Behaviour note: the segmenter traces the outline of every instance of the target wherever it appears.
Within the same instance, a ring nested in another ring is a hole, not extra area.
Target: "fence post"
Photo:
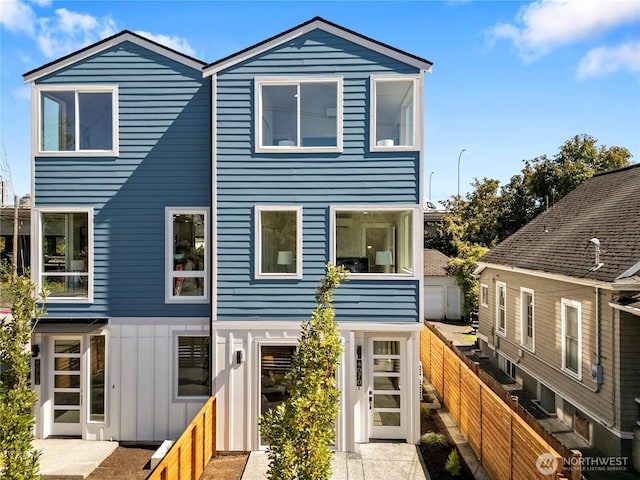
[[[570,464],[570,476],[571,480],[580,480],[582,477],[581,469],[582,463],[582,455],[581,451],[577,450],[571,450],[571,455],[573,455],[569,458]]]

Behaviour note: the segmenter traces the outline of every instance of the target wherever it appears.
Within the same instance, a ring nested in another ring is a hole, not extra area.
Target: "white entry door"
[[[398,339],[385,338],[373,338],[369,339],[370,365],[369,404],[369,439],[406,439],[404,414],[405,402],[402,385],[404,359],[403,342]]]
[[[52,402],[51,429],[51,435],[81,436],[82,372],[82,337],[70,336],[53,337],[51,347],[51,398]]]

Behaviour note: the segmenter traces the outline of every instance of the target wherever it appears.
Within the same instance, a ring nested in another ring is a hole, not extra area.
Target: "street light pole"
[[[460,196],[460,162],[462,154],[466,151],[466,149],[462,149],[459,155],[458,160],[458,168],[457,172],[458,182],[458,190],[457,195],[459,199]]]
[[[430,174],[429,179],[429,198],[430,202],[432,200],[431,191],[431,178],[434,173],[433,170]]]

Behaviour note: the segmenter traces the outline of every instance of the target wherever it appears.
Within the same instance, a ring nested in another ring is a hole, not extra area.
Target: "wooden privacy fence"
[[[179,438],[172,446],[163,459],[149,475],[146,480],[198,480],[210,459],[216,455],[216,397],[210,397],[202,408]]]
[[[531,425],[524,419],[497,393],[483,380],[487,380],[473,363],[448,342],[440,338],[433,327],[426,325],[421,334],[420,357],[424,373],[435,389],[488,473],[494,480],[557,479],[567,478],[563,473],[563,458],[572,458],[575,454],[563,447],[555,448],[558,440],[551,440],[554,447]],[[569,477],[575,480],[580,479],[580,462],[569,461],[573,468]]]

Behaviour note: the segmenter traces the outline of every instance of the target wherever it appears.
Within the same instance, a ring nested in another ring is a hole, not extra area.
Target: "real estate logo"
[[[543,453],[538,456],[536,463],[536,467],[539,472],[544,475],[551,475],[557,472],[558,466],[558,460],[555,456],[550,453]]]

